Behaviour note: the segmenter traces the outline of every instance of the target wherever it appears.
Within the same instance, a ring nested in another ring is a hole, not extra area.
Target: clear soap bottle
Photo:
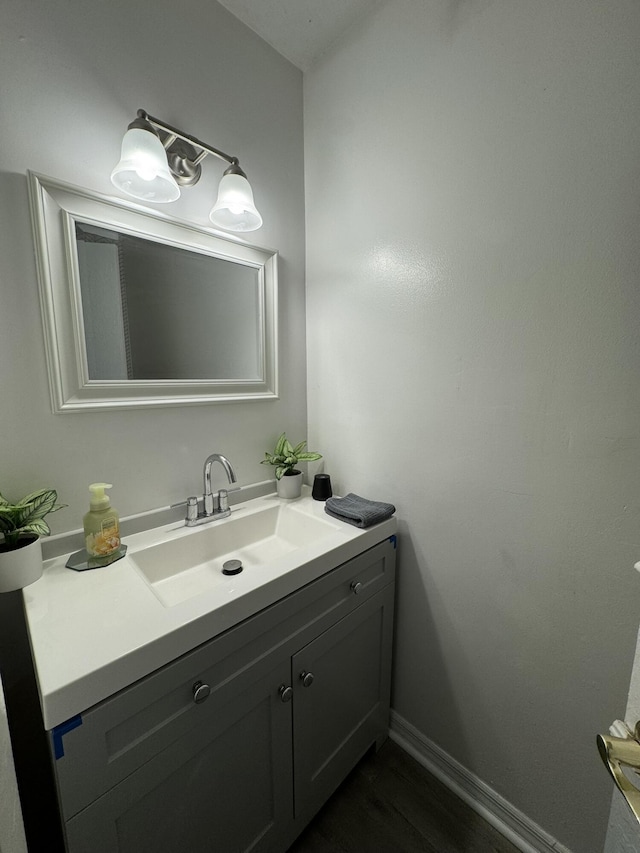
[[[111,506],[109,497],[105,493],[105,489],[112,488],[111,484],[103,483],[95,483],[88,486],[91,493],[90,510],[85,514],[83,521],[86,552],[93,557],[107,557],[119,551],[121,545],[119,519],[117,511]]]

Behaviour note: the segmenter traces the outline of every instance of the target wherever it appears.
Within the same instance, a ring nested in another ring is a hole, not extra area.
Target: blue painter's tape
[[[397,547],[397,537],[394,533],[389,539],[389,540],[392,544],[395,550]]]
[[[52,734],[54,750],[54,756],[57,761],[64,756],[63,736],[70,731],[82,725],[82,715],[78,715],[57,726],[52,730]]]

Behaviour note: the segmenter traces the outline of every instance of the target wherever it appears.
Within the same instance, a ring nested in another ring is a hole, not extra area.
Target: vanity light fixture
[[[218,197],[208,217],[216,227],[234,232],[254,231],[262,226],[262,218],[255,206],[252,189],[237,159],[157,119],[140,109],[135,120],[129,125],[122,142],[121,158],[111,174],[111,182],[122,192],[147,202],[164,203],[175,201],[180,195],[180,187],[196,185],[201,175],[201,162],[209,153],[229,164],[220,182]]]

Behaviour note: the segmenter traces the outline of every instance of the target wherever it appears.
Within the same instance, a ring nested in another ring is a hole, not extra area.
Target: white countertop
[[[329,521],[334,528],[322,542],[313,543],[277,560],[265,581],[265,573],[247,571],[230,578],[228,585],[191,598],[168,608],[161,602],[139,572],[130,556],[151,545],[189,535],[202,528],[186,528],[181,521],[123,538],[129,553],[110,566],[78,573],[65,567],[69,554],[46,561],[42,578],[24,589],[25,606],[45,725],[48,730],[62,723],[313,580],[395,533],[395,517],[364,530],[331,518],[324,511],[324,504],[306,495],[295,501],[296,510]],[[226,524],[239,513],[251,514],[280,500],[273,494],[236,505],[230,518],[212,522],[214,526]]]

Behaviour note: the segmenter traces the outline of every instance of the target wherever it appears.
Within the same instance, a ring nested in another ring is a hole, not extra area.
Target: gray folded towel
[[[325,504],[325,512],[331,516],[360,528],[366,528],[390,518],[395,513],[395,506],[389,503],[374,501],[363,498],[353,493],[349,493],[344,498],[330,497]]]

